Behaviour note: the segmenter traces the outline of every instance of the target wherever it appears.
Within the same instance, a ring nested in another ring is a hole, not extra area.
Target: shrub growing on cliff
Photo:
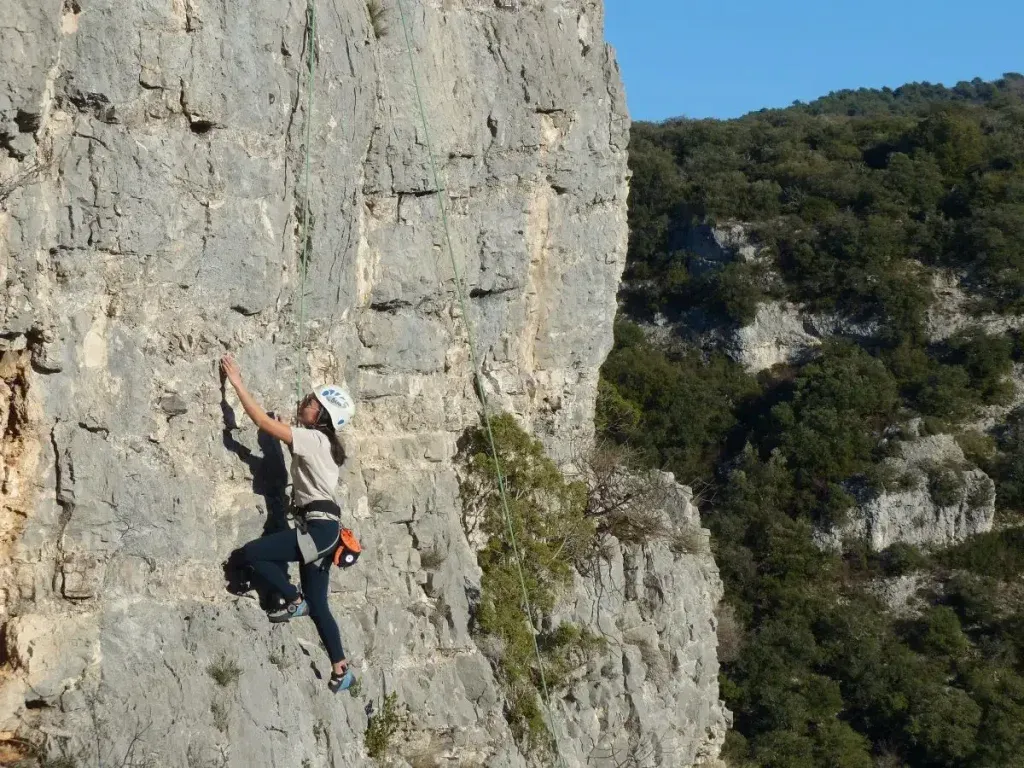
[[[674,490],[669,477],[643,467],[638,454],[626,446],[619,445],[606,438],[597,440],[595,444],[574,452],[571,463],[574,476],[586,484],[587,490],[586,516],[594,521],[598,534],[612,536],[626,544],[644,544],[659,540],[670,541],[677,533],[667,518],[664,510]]]
[[[499,477],[485,429],[472,429],[465,437],[458,457],[464,472],[461,489],[466,517],[476,518],[488,541],[477,557],[482,570],[481,596],[475,617],[477,635],[488,652],[507,697],[507,717],[514,736],[527,750],[545,752],[552,747],[540,697],[541,675],[534,645],[534,628],[545,626],[561,593],[572,585],[574,566],[592,553],[596,536],[595,521],[586,515],[587,493],[585,483],[567,481],[543,451],[543,446],[519,427],[512,415],[505,414],[491,419],[508,509],[507,518],[499,489]],[[537,638],[546,681],[551,689],[567,679],[568,673],[597,641],[580,628],[564,624],[539,633]],[[524,581],[533,614],[528,614],[523,606],[522,587]]]
[[[940,555],[942,561],[951,567],[967,569],[973,573],[1006,580],[1013,580],[1024,576],[1024,527],[1007,529],[980,534]]]
[[[831,524],[841,521],[853,500],[838,483],[872,468],[881,435],[895,419],[899,401],[896,383],[882,363],[859,348],[848,344],[835,343],[825,345],[821,358],[805,366],[794,379],[791,396],[771,408],[763,442],[766,449],[779,449],[793,477],[795,510]]]
[[[399,731],[404,721],[404,715],[399,706],[396,693],[385,694],[380,708],[369,716],[366,730],[364,736],[364,741],[368,755],[380,763],[384,762],[390,748],[392,739]]]
[[[932,501],[939,507],[951,507],[960,501],[965,485],[963,474],[956,466],[930,465],[925,469],[928,477],[928,490]]]
[[[221,687],[226,687],[236,682],[240,677],[242,670],[236,663],[225,654],[221,654],[215,661],[208,666],[207,671],[211,678]]]

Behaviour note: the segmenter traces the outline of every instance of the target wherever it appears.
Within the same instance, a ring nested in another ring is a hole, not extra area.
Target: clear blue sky
[[[1024,72],[1024,0],[708,0],[606,0],[606,39],[615,47],[625,83],[631,115],[638,120],[659,120],[675,116],[731,118],[764,107],[782,107],[845,88],[895,86],[916,80],[951,85],[974,77],[992,80],[1009,71]]]

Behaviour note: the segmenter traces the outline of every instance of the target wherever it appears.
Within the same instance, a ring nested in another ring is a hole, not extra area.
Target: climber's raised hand
[[[224,376],[232,385],[246,414],[251,418],[258,428],[274,437],[291,445],[292,441],[292,431],[290,426],[277,419],[270,417],[243,385],[240,369],[230,355],[226,354],[221,359],[220,367]]]
[[[221,359],[221,371],[225,377],[232,385],[236,389],[241,386],[242,382],[241,373],[237,364],[229,354],[225,354]]]

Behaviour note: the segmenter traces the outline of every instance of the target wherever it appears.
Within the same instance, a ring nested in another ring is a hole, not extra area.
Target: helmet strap
[[[319,412],[315,426],[320,427],[333,427],[330,414],[328,410],[324,404],[318,400]]]

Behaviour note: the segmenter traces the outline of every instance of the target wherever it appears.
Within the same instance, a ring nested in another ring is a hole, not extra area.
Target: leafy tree
[[[930,299],[926,274],[914,276],[915,264],[952,266],[965,271],[990,308],[1012,311],[1020,308],[1024,291],[1024,195],[1024,95],[1016,75],[991,83],[960,83],[953,89],[918,83],[893,91],[841,92],[807,106],[759,112],[734,121],[674,120],[661,124],[636,123],[630,149],[633,181],[628,281],[639,294],[658,291],[665,273],[677,264],[678,234],[700,220],[737,220],[755,224],[755,235],[776,255],[791,297],[856,314],[889,316],[897,337],[915,333]]]
[[[983,154],[983,137],[980,127],[971,114],[963,110],[942,109],[921,122],[913,136],[915,145],[934,156],[946,175],[953,178],[959,178],[970,168],[980,162]]]
[[[598,399],[598,422],[606,425],[610,436],[622,443],[629,443],[655,465],[674,472],[680,480],[687,482],[710,479],[715,464],[723,455],[729,433],[736,424],[735,405],[757,392],[756,384],[722,354],[704,360],[694,352],[673,359],[647,344],[638,328],[630,323],[621,322],[616,325],[616,343],[602,370],[603,382]]]
[[[826,347],[821,358],[805,367],[795,380],[792,398],[773,407],[766,439],[769,446],[778,448],[786,458],[799,493],[795,500],[798,510],[836,521],[853,501],[837,484],[855,474],[862,473],[869,467],[883,430],[893,421],[899,402],[896,383],[883,364],[856,346],[844,344],[833,344]]]

